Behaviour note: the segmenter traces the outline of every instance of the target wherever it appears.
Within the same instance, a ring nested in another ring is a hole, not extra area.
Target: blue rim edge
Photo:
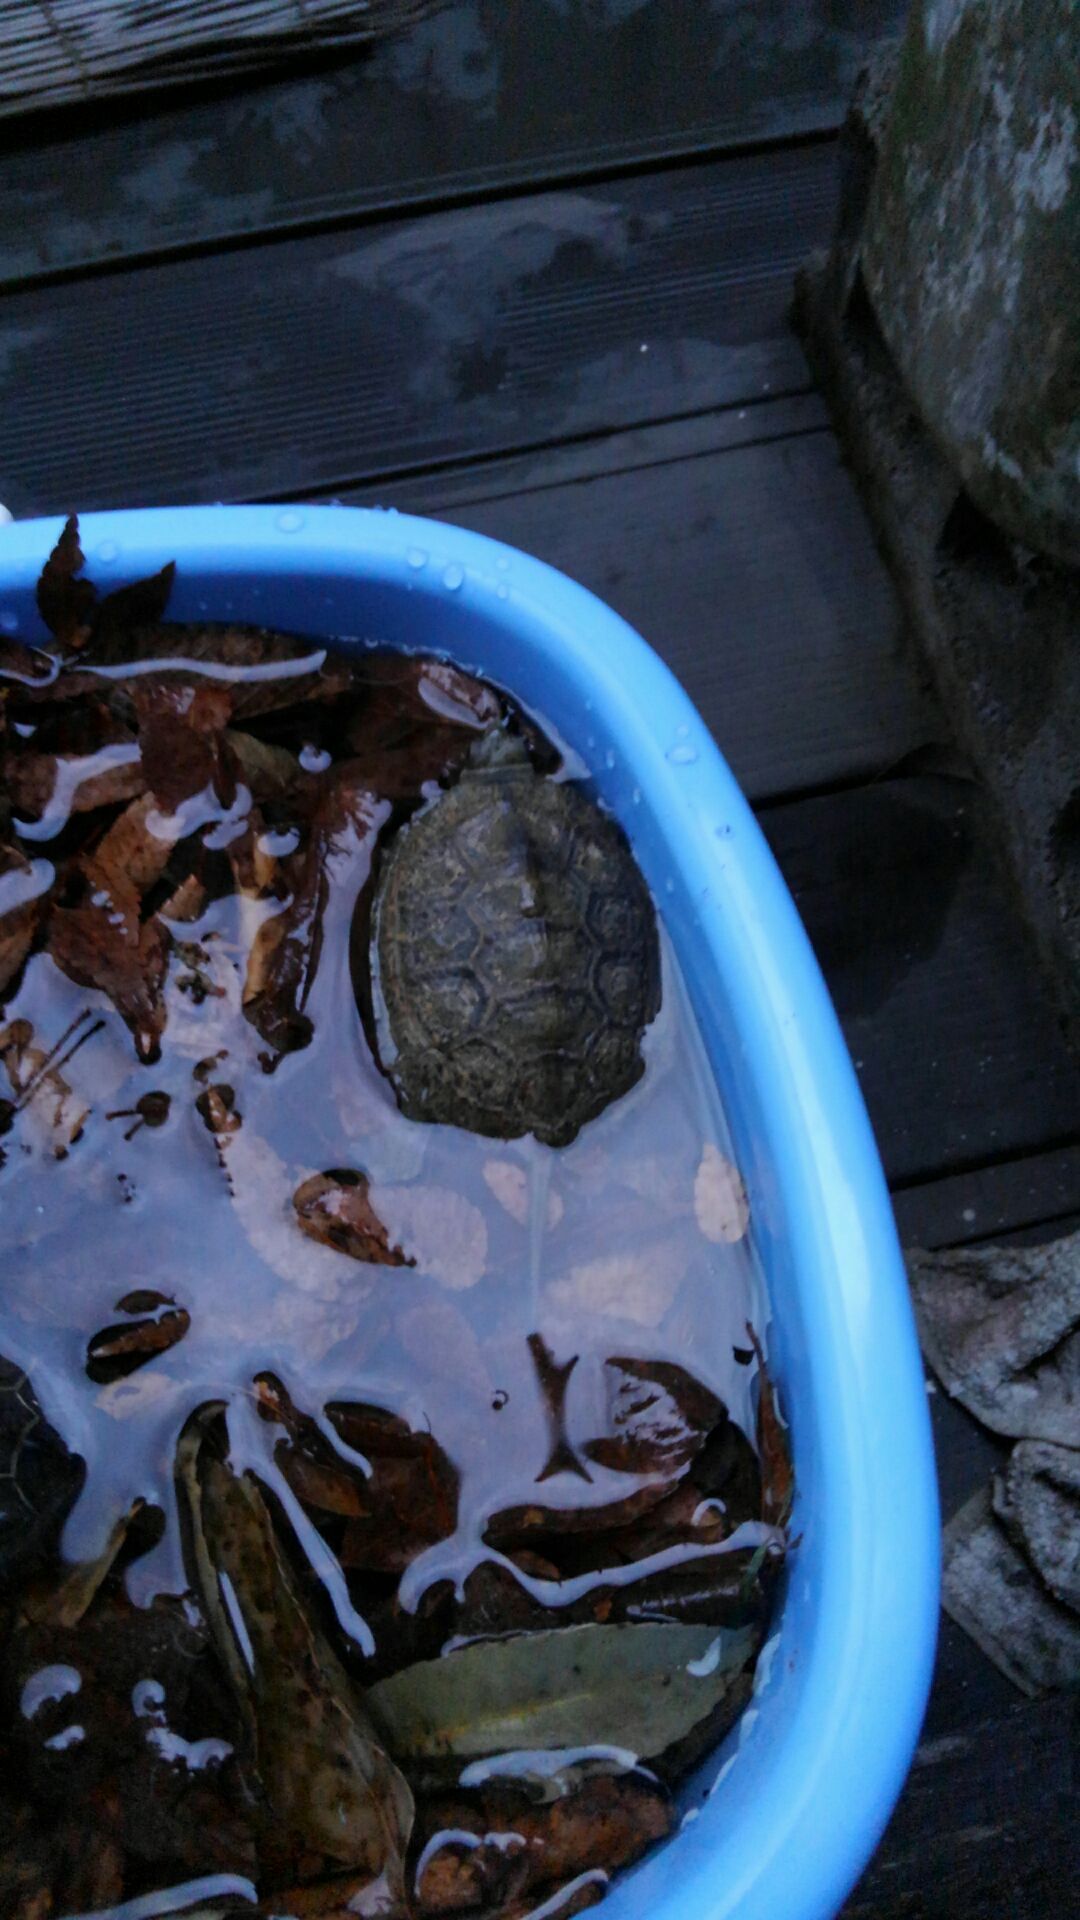
[[[607,1910],[702,1920],[822,1920],[835,1913],[869,1857],[892,1810],[917,1740],[932,1672],[939,1592],[939,1514],[924,1378],[888,1194],[862,1098],[828,994],[790,896],[743,795],[686,694],[641,637],[594,595],[530,556],[464,529],[375,509],[227,507],[136,510],[81,517],[82,540],[98,585],[118,584],[179,560],[175,618],[199,617],[183,581],[318,580],[322,574],[440,597],[449,630],[464,633],[470,618],[505,624],[536,665],[555,660],[579,687],[595,691],[597,709],[660,822],[693,912],[694,933],[716,961],[757,1101],[759,1128],[778,1171],[778,1232],[789,1231],[802,1325],[812,1350],[817,1416],[825,1420],[813,1514],[797,1507],[794,1526],[813,1533],[816,1588],[803,1605],[804,1638],[788,1660],[785,1625],[751,1738],[728,1745],[723,1789],[679,1839],[676,1872],[668,1848],[653,1854],[618,1887]],[[36,576],[63,523],[57,518],[0,527],[0,600],[28,609]],[[673,765],[668,744],[681,737],[693,741],[694,762]],[[782,1721],[773,1702],[786,1677],[794,1708]],[[273,619],[273,607],[235,606],[236,619]],[[115,579],[108,579],[93,550],[117,549]],[[40,624],[28,614],[19,635],[40,638]],[[468,645],[450,638],[445,651],[467,661]],[[543,710],[543,695],[513,688]],[[790,1579],[801,1580],[797,1547]]]

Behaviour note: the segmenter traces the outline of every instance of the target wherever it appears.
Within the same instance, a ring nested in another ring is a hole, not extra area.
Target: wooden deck
[[[908,661],[894,596],[787,318],[794,268],[829,232],[835,199],[835,134],[861,53],[905,15],[903,0],[689,3],[685,0],[457,0],[403,41],[351,65],[318,68],[243,91],[6,129],[0,171],[0,496],[17,514],[168,501],[317,498],[404,505],[491,533],[534,551],[597,590],[644,632],[682,678],[749,794],[804,915],[853,1051],[908,1244],[948,1245],[1012,1234],[1048,1239],[1080,1218],[1080,1080],[997,863],[979,789],[947,754],[948,726]],[[1059,1702],[1027,1703],[947,1621],[928,1720],[906,1795],[846,1914],[857,1920],[1042,1920],[1068,1910],[1076,1843],[1069,1788],[1069,1719]],[[997,1447],[938,1392],[932,1400],[946,1515],[987,1478]]]

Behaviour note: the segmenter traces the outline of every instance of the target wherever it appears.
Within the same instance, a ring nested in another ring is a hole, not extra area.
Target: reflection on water
[[[630,1737],[643,1754],[671,1747],[725,1692],[757,1648],[771,1588],[761,1565],[782,1543],[755,1453],[769,1471],[756,1343],[767,1322],[745,1191],[675,953],[660,923],[661,1009],[642,1037],[643,1077],[562,1149],[406,1120],[376,1059],[368,932],[381,851],[418,805],[431,804],[493,724],[520,732],[540,778],[580,778],[581,764],[500,693],[441,663],[364,651],[350,669],[335,655],[241,630],[144,629],[134,658],[74,659],[54,683],[26,691],[15,668],[5,773],[18,807],[0,862],[0,959],[11,981],[0,1019],[0,1197],[5,1257],[0,1303],[0,1574],[14,1758],[10,1857],[0,1849],[0,1895],[57,1886],[66,1911],[148,1915],[350,1869],[357,1912],[399,1899],[409,1844],[422,1911],[440,1912],[448,1849],[468,1859],[479,1906],[511,1914],[527,1856],[536,1911],[575,1910],[672,1823],[667,1791],[623,1737],[618,1675],[597,1652],[596,1699],[554,1739],[501,1739],[460,1775],[481,1812],[421,1797],[415,1828],[405,1779],[363,1730],[354,1680],[375,1691],[492,1635],[540,1635],[569,1621],[589,1638],[607,1621],[684,1634],[680,1685],[714,1690],[664,1708],[669,1644],[640,1639],[645,1703]],[[569,1795],[582,1827],[562,1867],[550,1862],[547,1803]],[[76,1833],[103,1807],[93,1846],[81,1864]]]

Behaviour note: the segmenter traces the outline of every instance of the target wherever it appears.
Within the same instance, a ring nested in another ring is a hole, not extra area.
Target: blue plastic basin
[[[80,523],[89,572],[101,589],[179,562],[170,615],[272,623],[288,630],[436,650],[501,682],[542,713],[587,760],[606,799],[625,824],[672,933],[732,1125],[773,1305],[772,1359],[793,1436],[799,1496],[778,1642],[750,1711],[723,1749],[721,1779],[695,1821],[618,1884],[602,1909],[608,1920],[819,1920],[834,1914],[870,1855],[895,1801],[917,1737],[930,1677],[938,1608],[938,1508],[924,1381],[887,1191],[859,1089],[824,985],[791,899],[748,807],[692,703],[644,640],[591,594],[533,558],[467,531],[390,512],[298,507],[134,511],[88,516]],[[0,633],[42,638],[33,584],[62,523],[50,519],[0,529]]]

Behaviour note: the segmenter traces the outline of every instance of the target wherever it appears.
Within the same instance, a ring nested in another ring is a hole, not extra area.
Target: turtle
[[[0,1589],[17,1580],[56,1546],[63,1522],[83,1483],[85,1468],[82,1458],[71,1453],[55,1429],[47,1422],[27,1373],[14,1362],[0,1354]]]
[[[508,1140],[529,1133],[551,1147],[567,1146],[585,1124],[631,1088],[643,1073],[641,1037],[660,1007],[660,958],[655,908],[622,827],[577,783],[546,778],[535,769],[524,740],[500,726],[480,736],[456,781],[401,826],[381,862],[372,915],[371,966],[378,1060],[406,1116]]]

